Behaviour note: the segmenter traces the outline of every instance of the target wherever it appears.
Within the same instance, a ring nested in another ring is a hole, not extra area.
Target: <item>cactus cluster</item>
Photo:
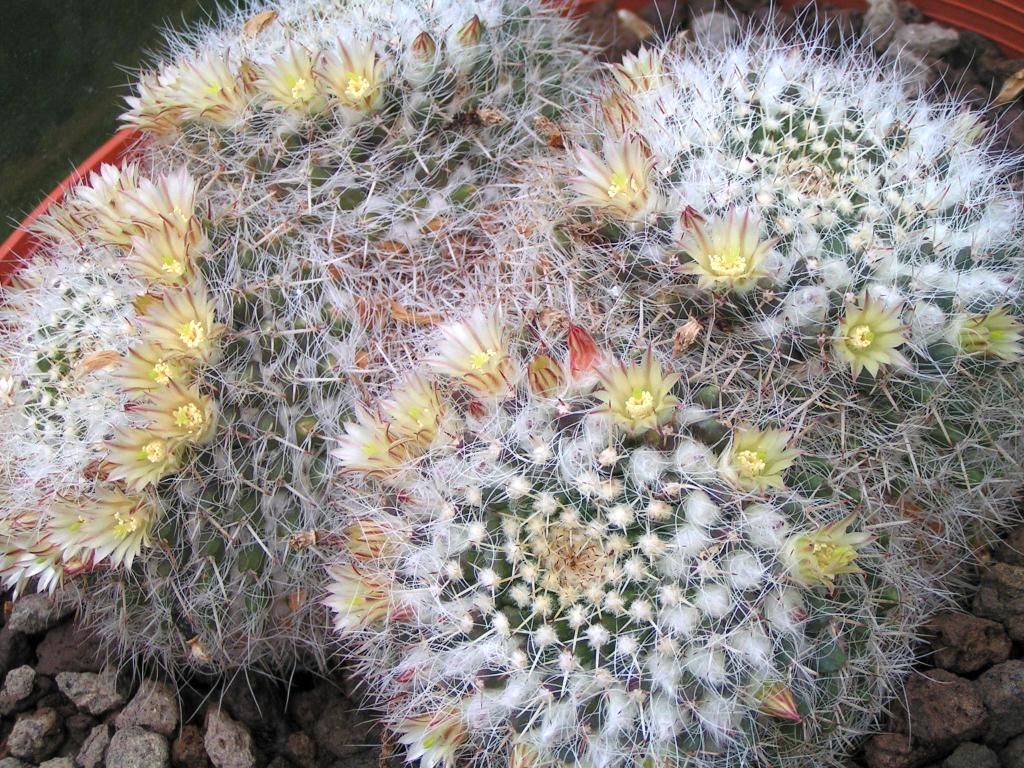
[[[150,540],[161,506],[146,490],[188,458],[189,448],[209,435],[213,420],[210,398],[198,389],[191,369],[212,357],[216,332],[208,314],[195,312],[203,294],[185,253],[202,250],[205,239],[193,215],[196,188],[185,173],[172,174],[155,181],[142,177],[136,164],[120,170],[107,165],[76,190],[48,224],[51,235],[75,241],[90,257],[68,250],[52,260],[37,260],[20,271],[13,287],[0,293],[0,359],[5,360],[0,418],[4,463],[2,515],[5,536],[0,567],[5,583],[18,594],[35,577],[40,588],[54,588],[67,575],[131,565]]]
[[[948,560],[945,544],[959,543],[1010,513],[1021,446],[1021,296],[1023,208],[1010,180],[1018,159],[1001,150],[979,115],[966,112],[956,103],[904,96],[901,79],[853,47],[829,48],[821,37],[790,39],[766,32],[715,48],[676,41],[632,54],[613,67],[587,108],[562,127],[572,148],[536,159],[508,216],[533,226],[506,227],[505,247],[534,278],[536,307],[560,305],[593,330],[628,335],[648,331],[674,340],[680,360],[688,358],[706,385],[734,392],[732,419],[751,419],[750,410],[774,409],[780,422],[799,423],[807,453],[817,456],[822,494],[838,493],[870,503],[884,499],[926,533],[919,543]]]
[[[128,277],[115,302],[137,332],[100,349],[126,359],[97,385],[92,407],[106,397],[118,419],[95,418],[88,435],[90,460],[67,465],[78,482],[151,498],[142,557],[117,569],[96,561],[80,567],[84,617],[127,656],[207,669],[325,663],[327,624],[314,596],[324,579],[315,536],[336,514],[324,497],[330,474],[326,438],[339,430],[354,394],[388,372],[388,357],[406,354],[408,341],[397,326],[424,322],[424,307],[434,312],[494,287],[500,265],[479,246],[483,223],[513,162],[531,153],[589,65],[589,49],[572,38],[572,23],[533,0],[489,0],[443,3],[406,1],[357,3],[274,2],[229,12],[206,28],[170,37],[165,57],[140,77],[124,120],[145,132],[133,165],[119,172],[110,167],[78,188],[67,204],[51,211],[39,230],[48,244],[35,271],[56,259],[97,271],[99,285]],[[8,312],[19,317],[25,301],[74,303],[89,288],[83,275],[65,297],[47,297],[41,283],[21,300],[13,289]],[[44,517],[64,503],[48,492],[26,503]],[[154,217],[139,209],[154,189],[166,192]],[[48,551],[59,564],[74,554],[58,546]],[[40,528],[32,515],[17,517],[17,528]],[[58,569],[43,585],[52,588],[70,571]],[[3,343],[20,345],[25,339],[9,334]],[[86,354],[64,343],[67,355]],[[184,170],[157,177],[166,167]]]
[[[786,483],[800,464],[800,440],[782,424],[745,425],[712,442],[699,425],[715,412],[699,405],[689,380],[665,370],[652,349],[620,362],[575,326],[567,343],[532,352],[498,317],[480,312],[442,330],[438,352],[348,426],[337,454],[362,495],[348,504],[338,536],[344,555],[332,568],[328,599],[336,626],[394,737],[420,765],[601,766],[789,766],[821,764],[866,728],[911,657],[910,627],[917,617],[915,570],[841,500],[812,498]]]
[[[138,80],[123,120],[144,133],[130,163],[93,174],[39,222],[43,248],[0,296],[0,577],[16,591],[78,584],[83,618],[133,660],[223,672],[256,664],[275,672],[333,663],[338,633],[393,737],[423,766],[791,768],[833,764],[878,713],[910,662],[917,625],[947,589],[966,542],[1007,517],[1024,451],[1021,270],[1024,209],[1008,178],[1016,162],[956,103],[906,96],[901,79],[854,49],[764,32],[715,48],[678,39],[628,55],[600,80],[588,46],[541,0],[275,0],[229,11],[205,27],[169,37],[166,53]]]
[[[537,0],[373,1],[356,3],[276,0],[227,14],[212,27],[169,39],[167,55],[140,78],[123,119],[155,137],[150,153],[159,163],[184,164],[204,183],[242,271],[241,291],[260,290],[264,281],[312,286],[327,283],[352,293],[375,339],[367,352],[371,365],[382,365],[377,347],[390,348],[397,322],[428,322],[499,281],[503,265],[486,247],[484,233],[515,165],[538,152],[594,70],[589,48],[575,38],[571,21]]]

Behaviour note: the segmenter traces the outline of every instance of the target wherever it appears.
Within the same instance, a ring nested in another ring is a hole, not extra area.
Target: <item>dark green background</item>
[[[130,76],[126,71],[144,63],[146,51],[160,48],[161,29],[169,24],[175,27],[203,18],[214,5],[215,0],[0,0],[0,103],[3,107],[0,128],[0,242],[9,234],[11,227],[80,162],[116,130]]]

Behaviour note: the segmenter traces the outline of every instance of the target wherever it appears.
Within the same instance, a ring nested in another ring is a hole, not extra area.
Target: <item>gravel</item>
[[[118,731],[113,736],[107,749],[106,762],[109,768],[158,768],[170,768],[170,751],[166,738],[136,726],[132,726]]]

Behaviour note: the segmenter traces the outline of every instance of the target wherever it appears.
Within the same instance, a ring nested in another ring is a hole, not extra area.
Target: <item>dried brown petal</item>
[[[245,22],[243,26],[243,33],[245,37],[253,38],[262,32],[266,27],[277,19],[278,15],[276,11],[271,10],[260,13],[252,17]]]

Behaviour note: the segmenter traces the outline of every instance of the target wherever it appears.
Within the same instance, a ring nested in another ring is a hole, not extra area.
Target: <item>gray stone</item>
[[[975,686],[990,715],[983,739],[986,744],[998,747],[1024,732],[1024,709],[1021,705],[1024,700],[1024,660],[1011,660],[1002,663],[985,672],[977,679]]]
[[[13,757],[9,757],[0,759],[0,768],[33,768],[30,764]]]
[[[356,709],[352,703],[337,696],[329,702],[318,718],[313,728],[313,736],[319,748],[337,757],[345,757],[364,750],[370,742],[365,716]]]
[[[296,732],[289,735],[286,742],[285,753],[292,762],[299,768],[316,768],[316,744],[306,733]]]
[[[251,729],[265,731],[277,730],[283,733],[287,731],[283,716],[283,704],[277,687],[265,677],[257,674],[246,674],[242,673],[235,676],[225,688],[220,704],[231,716]]]
[[[245,725],[236,721],[219,707],[210,707],[207,711],[205,721],[204,746],[210,761],[216,768],[253,768],[256,763],[251,734]]]
[[[901,733],[880,733],[872,737],[865,743],[864,752],[864,758],[866,765],[870,768],[910,768],[923,765],[934,752],[926,748],[915,747],[908,735]]]
[[[25,635],[19,632],[12,631],[9,626],[4,626],[0,631],[0,675],[6,675],[9,670],[31,661],[32,655],[32,650]]]
[[[11,670],[7,674],[3,686],[0,690],[0,715],[8,715],[15,711],[18,704],[29,697],[32,693],[37,672],[30,666],[24,665]]]
[[[141,684],[138,691],[116,718],[115,725],[118,729],[136,725],[169,737],[174,735],[177,730],[179,718],[178,702],[174,691],[166,683],[145,679]]]
[[[51,708],[45,707],[33,712],[22,715],[15,723],[7,741],[8,751],[15,757],[38,763],[54,754],[59,748],[63,740],[63,728],[57,712]]]
[[[1013,640],[1024,641],[1024,568],[996,562],[983,571],[980,585],[975,597],[972,611],[975,615],[998,621],[1004,625]]]
[[[180,732],[172,744],[172,762],[178,768],[206,768],[209,763],[205,750],[202,733],[196,725],[187,724],[182,727]]]
[[[903,731],[911,734],[915,745],[933,749],[938,757],[961,742],[971,740],[981,735],[985,730],[987,713],[983,698],[971,682],[944,670],[931,670],[911,677],[906,684],[905,695],[907,724]]]
[[[170,764],[170,752],[167,740],[164,736],[150,732],[136,726],[131,726],[115,732],[107,749],[106,760],[107,766],[121,768],[168,768]]]
[[[13,605],[13,609],[6,626],[13,632],[19,632],[29,635],[41,634],[55,626],[71,615],[73,611],[73,605],[62,597],[59,593],[52,596],[45,593],[35,593],[22,596]]]
[[[694,17],[691,23],[691,30],[694,40],[702,44],[712,46],[721,46],[729,43],[737,37],[739,30],[739,25],[735,18],[725,13],[714,11]]]
[[[883,51],[887,49],[894,37],[897,30],[903,25],[897,0],[875,0],[869,4],[864,17],[863,28],[864,39],[872,45],[876,51]]]
[[[1000,751],[999,758],[1003,768],[1024,768],[1024,736],[1018,736],[1010,741],[1003,750]]]
[[[67,757],[55,757],[40,764],[38,768],[75,768],[74,764],[71,758]]]
[[[59,688],[75,705],[79,710],[92,715],[101,715],[124,704],[126,698],[119,687],[116,670],[108,669],[99,673],[88,673],[62,672],[57,674],[56,681]]]
[[[55,676],[58,672],[99,672],[103,665],[103,660],[98,639],[92,634],[78,627],[72,621],[49,630],[36,648],[37,659],[36,670],[39,675]]]
[[[938,615],[929,623],[929,629],[936,635],[931,643],[933,650],[931,660],[936,666],[963,675],[972,674],[1010,658],[1011,642],[1002,625],[994,621],[966,614],[950,612]]]
[[[111,738],[110,729],[108,725],[104,723],[93,727],[78,753],[75,761],[78,768],[99,768],[103,766],[105,757]]]
[[[999,757],[989,748],[980,744],[968,742],[960,745],[942,764],[942,768],[1000,768]]]
[[[922,24],[909,24],[898,29],[895,33],[891,45],[900,49],[910,50],[920,55],[938,57],[950,52],[958,46],[960,40],[959,33],[953,28],[935,23],[924,23]]]

